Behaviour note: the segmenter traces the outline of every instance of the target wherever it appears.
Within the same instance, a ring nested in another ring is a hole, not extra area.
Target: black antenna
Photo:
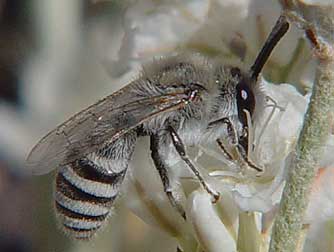
[[[289,24],[286,17],[282,14],[277,21],[261,50],[256,59],[253,65],[251,66],[250,71],[250,76],[252,80],[257,80],[257,78],[260,73],[261,72],[264,65],[267,61],[271,53],[276,45],[289,29]]]

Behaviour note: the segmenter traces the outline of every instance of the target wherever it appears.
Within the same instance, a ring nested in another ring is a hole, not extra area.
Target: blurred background
[[[0,252],[56,251],[62,252],[71,251],[167,251],[170,239],[158,230],[153,230],[123,207],[124,198],[118,201],[114,216],[105,230],[89,243],[73,241],[64,236],[57,227],[54,217],[52,202],[52,186],[54,173],[36,177],[30,176],[24,165],[24,161],[30,149],[41,136],[72,114],[117,89],[127,81],[125,77],[113,79],[108,74],[107,59],[114,55],[121,41],[121,32],[118,27],[123,10],[123,6],[112,1],[99,1],[61,0],[55,1],[33,0],[24,1],[16,0],[0,0]]]

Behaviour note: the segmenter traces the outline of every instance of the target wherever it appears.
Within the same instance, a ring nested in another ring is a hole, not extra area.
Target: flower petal
[[[191,194],[188,202],[189,206],[188,213],[198,240],[201,245],[203,250],[207,252],[219,252],[223,250],[226,251],[236,251],[235,242],[217,214],[215,207],[212,205],[210,196],[208,193],[201,190],[198,190]]]

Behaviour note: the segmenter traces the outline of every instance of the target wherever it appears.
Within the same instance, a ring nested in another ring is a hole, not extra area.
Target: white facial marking
[[[241,90],[241,96],[243,100],[247,100],[248,96],[247,92],[245,90]]]

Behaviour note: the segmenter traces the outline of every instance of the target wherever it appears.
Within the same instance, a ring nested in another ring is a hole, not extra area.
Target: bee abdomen
[[[68,165],[60,169],[57,175],[56,180],[55,205],[56,212],[63,226],[64,232],[77,239],[89,239],[104,223],[110,214],[113,203],[117,196],[126,171],[126,166],[122,167],[117,172],[107,173],[103,166],[97,166],[91,159],[84,158]],[[115,159],[110,161],[118,162]]]

